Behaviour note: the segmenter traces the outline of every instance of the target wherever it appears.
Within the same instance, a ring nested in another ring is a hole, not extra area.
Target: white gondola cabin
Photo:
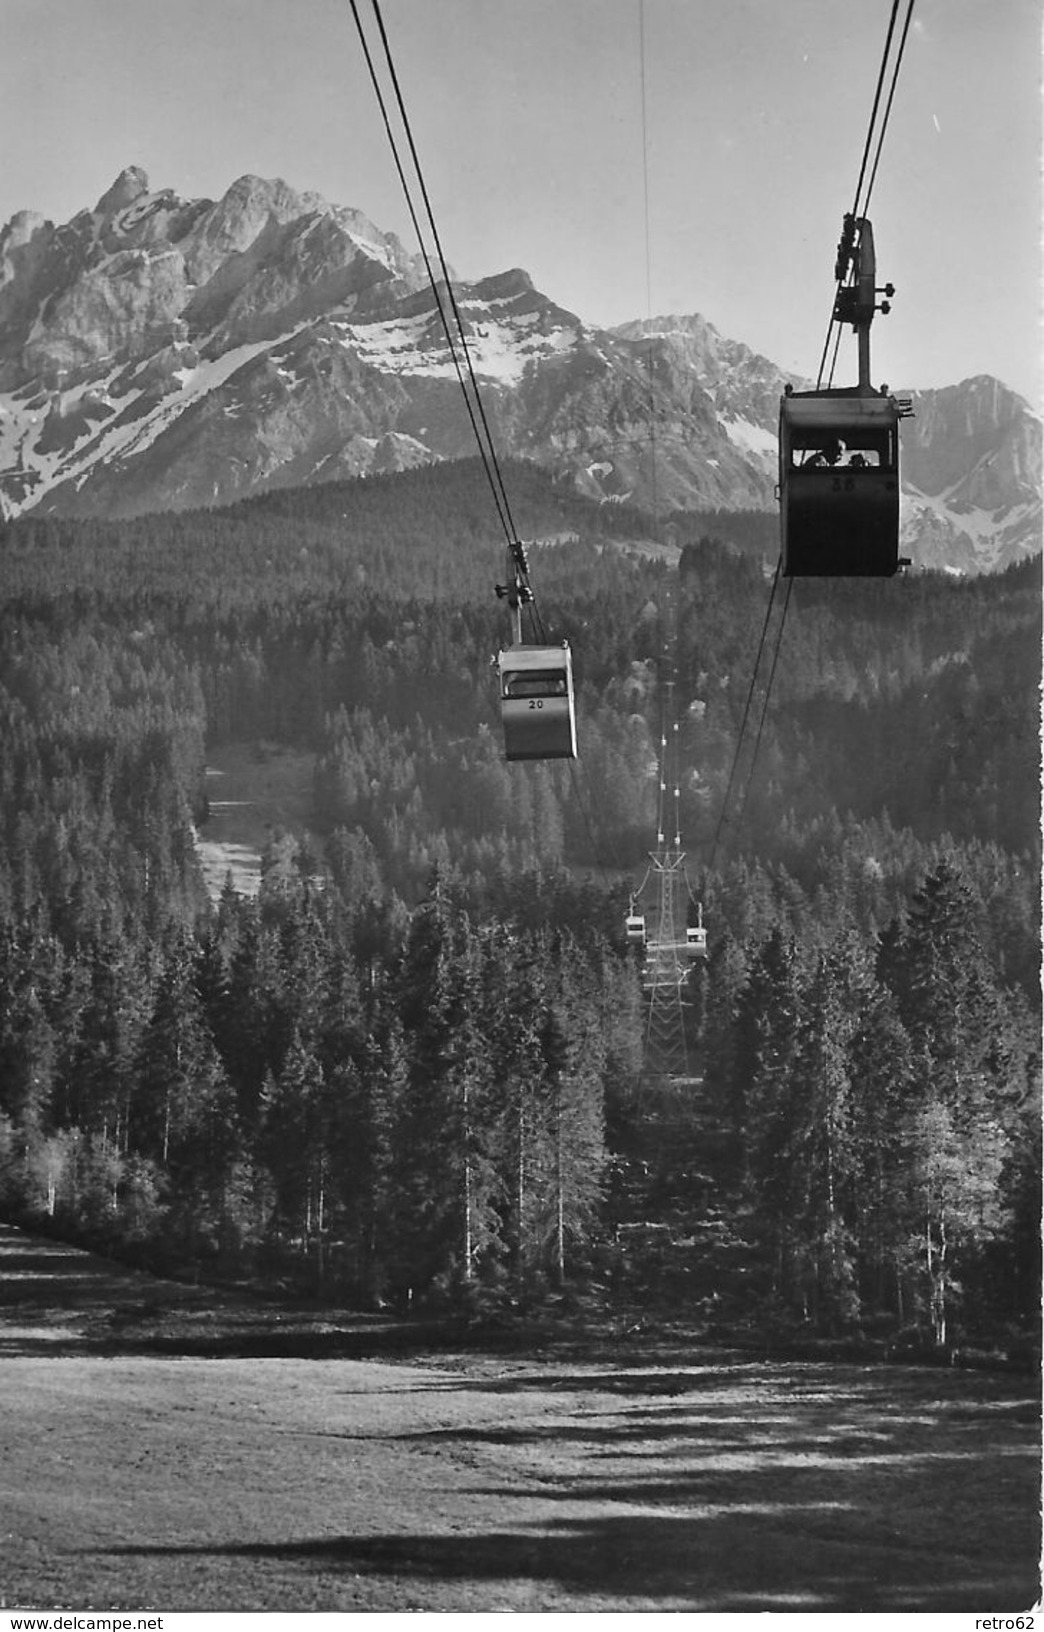
[[[779,436],[782,574],[791,577],[844,576],[873,577],[894,575],[899,568],[899,419],[908,408],[894,397],[857,388],[802,393],[790,392],[781,399]]]
[[[577,753],[574,691],[570,648],[567,642],[559,646],[546,647],[517,644],[500,651],[497,660],[506,759],[512,761],[575,758]]]
[[[689,958],[707,958],[707,930],[701,926],[689,926],[686,931],[686,953]]]
[[[627,915],[626,922],[626,935],[629,943],[644,945],[646,941],[646,923],[644,915],[632,912]]]

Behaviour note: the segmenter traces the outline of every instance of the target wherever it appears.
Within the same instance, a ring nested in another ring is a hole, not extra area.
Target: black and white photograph
[[[740,1616],[923,1619],[980,1632],[1041,1632],[1041,832],[1044,0],[0,0],[0,1632],[182,1632],[265,1616],[296,1632],[317,1615]]]

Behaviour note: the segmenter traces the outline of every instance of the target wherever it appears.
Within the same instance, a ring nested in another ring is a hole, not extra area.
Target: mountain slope
[[[0,505],[5,513],[116,516],[223,503],[261,491],[387,471],[474,453],[474,437],[424,262],[358,212],[256,177],[241,177],[219,201],[179,199],[171,190],[151,191],[144,171],[125,169],[96,205],[60,227],[23,212],[0,233]],[[497,450],[538,462],[602,503],[629,502],[662,515],[674,509],[774,509],[777,401],[788,376],[696,315],[660,318],[597,331],[538,291],[521,269],[453,287]],[[981,379],[914,397],[917,417],[905,427],[904,542],[916,560],[964,571],[1003,565],[1040,546],[1040,425],[1023,402],[995,380]]]
[[[977,376],[957,386],[914,394],[915,417],[903,424],[904,487],[906,492],[903,526],[922,564],[969,571],[1005,567],[1041,545],[1041,425],[1019,397],[990,376]]]

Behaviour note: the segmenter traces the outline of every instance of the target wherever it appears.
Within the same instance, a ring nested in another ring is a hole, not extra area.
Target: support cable
[[[771,617],[782,569],[781,557],[777,562],[742,717],[717,824],[712,842],[707,868],[708,874],[712,872],[727,815],[728,807],[742,749]]]
[[[860,207],[857,188],[857,204],[852,213],[866,215],[869,209],[870,200],[879,164],[886,132],[913,13],[915,0],[908,0],[907,11],[896,55],[889,92],[878,136],[877,147],[865,197]]]
[[[745,815],[747,803],[754,777],[777,666],[794,580],[789,577],[778,629],[767,683],[758,724],[750,766],[737,817],[737,826],[741,826]]]
[[[891,81],[880,126],[877,132],[877,144],[865,197],[861,197],[875,131],[901,0],[893,0],[872,106],[850,218],[854,219],[867,214],[880,159],[912,16],[915,0],[907,0],[907,10],[892,70]],[[834,314],[837,298],[844,280],[843,272],[835,280],[835,298],[817,376],[816,389],[821,387],[835,322],[838,327],[838,339],[842,326]],[[834,364],[832,361],[829,377],[832,381]],[[834,361],[836,361],[837,346],[835,341]]]
[[[506,491],[496,454],[495,446],[475,374],[462,317],[458,306],[429,195],[420,162],[378,0],[371,1],[399,111],[437,254],[447,294],[456,324],[468,375],[503,505],[512,541],[518,537],[512,518]]]
[[[473,407],[466,388],[455,343],[444,308],[436,277],[392,126],[391,118],[363,26],[356,0],[349,1],[396,169],[424,263],[431,289],[480,454],[489,479],[501,523],[510,540],[510,527],[500,496],[489,469],[486,453]]]
[[[650,205],[645,36],[645,0],[639,0],[639,38],[643,179],[643,198],[646,301],[646,316],[649,324],[652,320],[651,236],[650,219]],[[657,439],[651,335],[646,333],[645,359],[649,399],[649,422],[650,480],[654,536],[658,541]]]
[[[471,357],[464,326],[444,252],[378,0],[371,1],[398,110],[442,274],[443,287],[457,330],[457,341],[452,332],[399,149],[388,108],[356,0],[349,0],[365,59],[434,298],[481,459],[520,587],[524,589],[523,603],[527,605],[542,641],[546,638],[528,580],[528,566],[511,511],[507,491]],[[459,362],[462,354],[471,390],[470,394]]]
[[[899,9],[900,0],[893,1],[868,127],[855,193],[852,214],[859,215],[859,199],[866,170],[882,91],[887,68],[887,64]]]

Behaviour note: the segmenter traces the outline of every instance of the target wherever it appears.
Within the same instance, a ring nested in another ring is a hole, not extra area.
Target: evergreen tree
[[[905,1260],[907,1221],[903,1203],[901,1177],[905,1160],[903,1124],[912,1100],[913,1055],[892,994],[875,983],[856,1018],[848,1044],[855,1163],[853,1206],[859,1251],[860,1289],[865,1307],[882,1312],[892,1309],[901,1319],[902,1267]]]
[[[590,984],[577,965],[575,950],[567,941],[556,971],[562,991],[547,1009],[543,1031],[544,1077],[542,1086],[544,1146],[538,1210],[544,1253],[554,1283],[561,1286],[574,1259],[586,1257],[598,1219],[606,1166],[603,1074],[605,1066],[604,1036]]]
[[[321,1279],[330,1165],[324,1081],[320,1060],[304,1035],[295,1027],[279,1072],[266,1077],[260,1101],[259,1152],[274,1184],[277,1225],[282,1233],[306,1259],[312,1253]]]
[[[841,954],[820,954],[803,1003],[791,1076],[776,1111],[787,1127],[779,1148],[783,1194],[787,1197],[786,1237],[794,1288],[809,1319],[836,1330],[851,1322],[857,1311],[853,1192],[855,1160],[849,1049],[852,1021],[842,985]]]
[[[128,1146],[171,1177],[174,1227],[195,1251],[211,1250],[220,1242],[225,1228],[226,1187],[238,1153],[238,1130],[233,1092],[207,1027],[204,1008],[195,985],[196,964],[191,944],[179,935],[168,947],[156,990],[152,1013],[142,1033],[135,1066],[135,1088],[130,1102]]]
[[[916,1315],[927,1320],[936,1347],[947,1348],[952,1336],[952,1318],[962,1290],[960,1266],[1003,1227],[999,1183],[1007,1145],[998,1126],[981,1125],[971,1132],[959,1126],[950,1107],[941,1098],[911,1111],[904,1128],[905,1157],[904,1176],[910,1230],[906,1246],[908,1304]]]
[[[410,1219],[407,1229],[408,1254],[419,1287],[469,1288],[482,1269],[489,1269],[499,1256],[498,1218],[494,1204],[494,1176],[489,1154],[489,1072],[482,1037],[481,987],[477,947],[467,916],[451,905],[437,876],[429,899],[413,915],[403,961],[400,1005],[410,1062],[408,1095],[400,1128],[401,1181]]]

